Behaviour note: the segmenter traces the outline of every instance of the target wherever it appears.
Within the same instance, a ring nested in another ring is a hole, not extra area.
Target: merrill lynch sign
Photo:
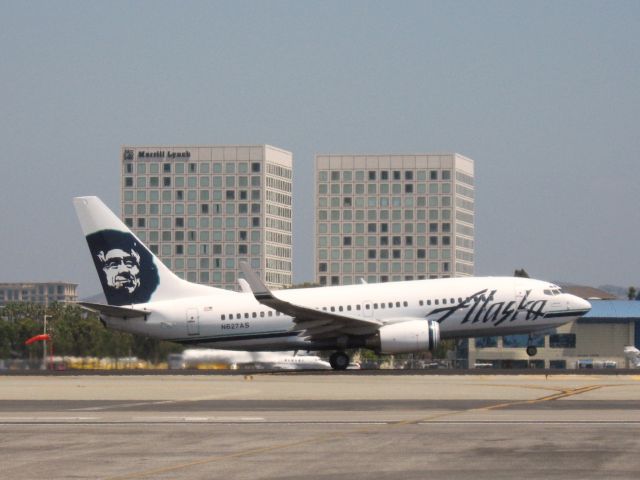
[[[138,150],[137,155],[138,159],[143,159],[147,158],[152,159],[165,159],[186,158],[190,158],[191,155],[189,151],[175,152],[166,151],[162,150],[150,151]],[[124,160],[133,160],[135,155],[133,150],[128,149],[124,151]]]

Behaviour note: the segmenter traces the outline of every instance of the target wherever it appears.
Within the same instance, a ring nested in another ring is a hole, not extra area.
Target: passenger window
[[[403,304],[405,307],[408,307],[408,302],[406,301],[404,301]]]
[[[356,310],[359,310],[357,311],[361,310],[361,306],[360,305],[356,305]]]
[[[423,306],[424,303],[423,300],[419,300],[419,305],[422,306]]]
[[[427,300],[427,305],[430,306],[431,304],[431,300]]]
[[[255,312],[253,312],[252,315],[253,318],[256,318],[257,317],[257,313]]]
[[[437,299],[434,300],[435,305],[439,305],[439,300]]]
[[[393,303],[391,302],[388,303],[388,308],[393,308]]]
[[[349,304],[347,307],[347,311],[351,311],[352,308]]]
[[[335,307],[333,306],[331,306],[330,309],[331,312],[334,312],[335,311]]]
[[[249,318],[249,313],[248,312],[244,314],[245,319],[246,318]]]
[[[339,306],[339,311],[343,311],[343,307],[341,306]]]
[[[377,309],[378,308],[378,304],[376,303],[374,303],[373,307],[374,305],[374,309]]]
[[[370,309],[370,305],[368,304],[366,304],[365,307],[365,309],[368,309],[366,310]]]
[[[447,300],[446,299],[442,299],[443,306],[445,304],[447,304]]]
[[[225,314],[222,314],[221,316],[221,320],[225,320]]]
[[[262,311],[260,313],[260,317],[264,317],[266,315],[264,313],[266,312]]]
[[[398,309],[401,305],[400,304],[400,302],[396,302],[396,306]]]

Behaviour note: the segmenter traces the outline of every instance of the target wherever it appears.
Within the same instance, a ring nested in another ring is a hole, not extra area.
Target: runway
[[[487,478],[637,478],[640,465],[640,376],[493,376],[333,376],[253,374],[246,377],[163,376],[73,377],[0,377],[0,477],[16,479],[49,478],[55,479],[82,478],[127,479],[139,478],[194,479],[324,479]]]

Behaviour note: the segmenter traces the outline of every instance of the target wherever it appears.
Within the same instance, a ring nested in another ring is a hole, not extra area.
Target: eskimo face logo
[[[105,273],[107,285],[115,290],[124,289],[131,295],[140,285],[140,256],[137,251],[132,249],[128,252],[118,249],[113,249],[105,253],[101,250],[98,254],[98,258],[103,263],[103,272]]]
[[[99,274],[105,295],[109,304],[114,305],[121,305],[147,302],[159,284],[159,276],[151,254],[143,245],[138,243],[131,233],[112,230],[104,230],[87,236],[87,241],[97,270]]]

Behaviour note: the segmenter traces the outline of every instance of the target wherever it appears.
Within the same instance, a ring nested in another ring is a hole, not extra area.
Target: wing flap
[[[313,339],[321,335],[325,338],[351,333],[357,330],[361,335],[375,333],[383,324],[375,319],[367,319],[342,313],[330,312],[297,304],[281,299],[274,295],[256,274],[250,268],[246,262],[241,262],[240,266],[255,297],[258,302],[292,317],[296,325],[295,329],[302,329],[301,336]]]

